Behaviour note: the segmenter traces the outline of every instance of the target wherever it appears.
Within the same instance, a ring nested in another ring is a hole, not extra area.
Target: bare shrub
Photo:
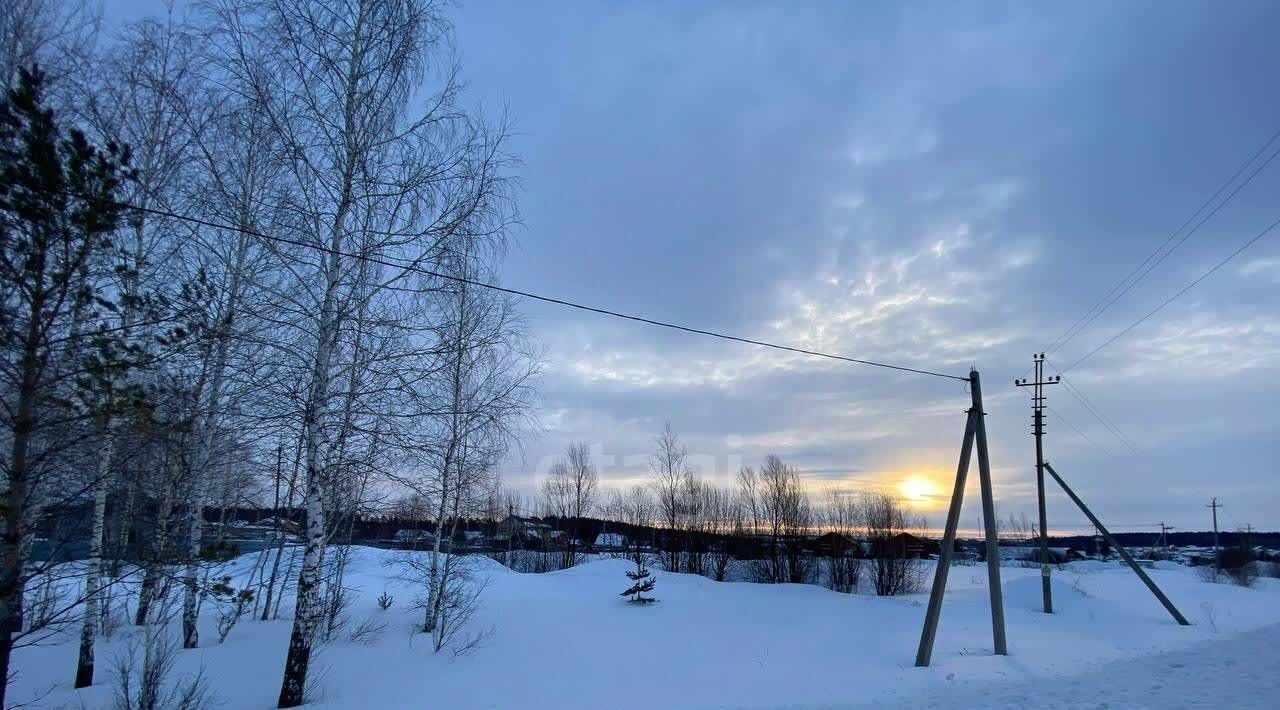
[[[1256,554],[1248,534],[1242,534],[1238,546],[1222,550],[1218,556],[1218,565],[1232,583],[1244,587],[1252,587],[1256,582],[1260,573]]]
[[[139,643],[136,639],[130,642],[116,658],[115,669],[117,677],[115,703],[116,710],[204,710],[213,706],[213,697],[202,670],[193,676],[168,687],[168,682],[177,654],[177,644],[159,629],[148,627],[140,634],[143,638],[141,668],[138,668]]]
[[[437,593],[419,596],[414,600],[413,609],[425,611],[435,606],[434,622],[430,628],[419,627],[420,631],[430,635],[434,651],[438,652],[447,648],[457,656],[479,647],[492,633],[468,631],[468,624],[480,606],[480,596],[489,583],[489,578],[477,572],[474,558],[458,555],[446,555],[444,564],[436,565],[409,551],[389,563],[400,570],[400,579],[417,585],[433,574],[437,575]],[[538,567],[537,571],[550,571],[561,559],[561,555],[529,550],[517,551],[530,554],[512,554],[513,565],[526,563]]]
[[[832,590],[844,593],[858,592],[862,568],[857,542],[861,517],[861,511],[857,499],[848,493],[834,488],[828,491],[826,504],[823,512],[825,535],[820,538],[824,543],[820,551],[824,583]]]
[[[105,638],[111,638],[126,624],[126,612],[113,604],[108,604],[104,606],[100,621],[101,636]]]
[[[63,613],[63,594],[52,573],[36,577],[26,591],[22,619],[27,632],[51,627]]]
[[[885,492],[873,492],[864,495],[860,502],[860,515],[871,553],[870,572],[875,591],[878,596],[891,596],[922,591],[924,584],[923,568],[919,561],[908,554],[905,543],[907,530],[919,522],[911,518],[902,502],[897,498]]]
[[[384,590],[377,600],[377,604],[381,610],[385,611],[390,609],[394,602],[394,597]]]
[[[733,559],[730,543],[731,537],[744,535],[743,507],[733,491],[709,485],[705,487],[707,501],[708,530],[712,536],[707,549],[707,569],[709,576],[718,581],[725,581]]]
[[[515,549],[508,554],[508,567],[514,571],[525,573],[545,573],[555,570],[561,557],[545,550]]]
[[[442,605],[437,624],[433,632],[433,650],[437,652],[447,648],[456,656],[465,655],[481,647],[493,633],[493,629],[478,631],[468,630],[469,623],[480,607],[480,597],[490,581],[487,577],[479,577],[469,565],[459,565],[454,574],[446,578],[442,591]]]
[[[353,627],[347,634],[347,641],[364,646],[373,646],[387,629],[387,622],[373,617],[366,619]]]
[[[1201,581],[1212,583],[1218,582],[1220,578],[1217,567],[1214,563],[1197,567],[1197,572]]]
[[[342,634],[350,620],[348,612],[353,600],[353,589],[342,585],[340,581],[330,583],[326,590],[321,612],[324,616],[324,623],[322,627],[316,630],[322,641],[327,642]]]
[[[1228,579],[1236,585],[1244,587],[1251,587],[1255,585],[1260,575],[1257,561],[1250,561],[1237,566],[1225,570]]]
[[[798,471],[774,455],[769,455],[758,472],[746,466],[739,473],[739,491],[744,509],[752,516],[751,525],[756,534],[762,538],[763,553],[761,559],[753,561],[753,578],[759,583],[807,583],[812,579],[813,559],[805,549],[805,538],[813,523],[813,512],[808,498],[801,484]]]

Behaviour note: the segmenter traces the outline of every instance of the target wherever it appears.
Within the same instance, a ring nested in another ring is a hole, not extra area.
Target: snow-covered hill
[[[490,580],[472,630],[493,632],[485,645],[469,655],[433,654],[426,637],[412,632],[420,616],[412,607],[416,589],[397,578],[393,552],[355,548],[347,583],[359,590],[349,611],[351,628],[369,619],[386,627],[374,640],[331,642],[316,656],[317,708],[516,707],[785,707],[942,704],[955,707],[1010,704],[1047,678],[1087,689],[1090,703],[1122,688],[1114,682],[1093,684],[1087,679],[1114,677],[1113,664],[1189,649],[1197,657],[1214,655],[1217,642],[1280,623],[1280,584],[1264,579],[1254,590],[1203,582],[1193,569],[1164,565],[1151,573],[1194,625],[1179,628],[1127,568],[1088,562],[1054,574],[1056,615],[1040,614],[1040,586],[1037,569],[1003,568],[1010,657],[992,657],[984,567],[955,567],[930,669],[912,667],[927,595],[892,598],[837,594],[816,586],[719,583],[701,577],[656,571],[658,605],[628,606],[618,595],[627,585],[624,560],[598,560],[567,571],[538,575],[517,573],[477,557],[479,572]],[[278,692],[290,622],[245,620],[218,646],[210,605],[206,604],[200,650],[179,652],[174,677],[203,670],[225,708],[272,708]],[[38,707],[109,707],[112,695],[110,665],[134,631],[126,628],[100,646],[100,684],[84,691],[72,691],[76,648],[74,641],[17,651],[14,701],[43,696]],[[1245,637],[1276,649],[1280,626]],[[1219,683],[1236,695],[1237,708],[1255,698],[1233,681]],[[375,599],[385,590],[396,598],[390,610],[379,609]],[[1214,672],[1205,672],[1203,683],[1216,683]],[[1273,654],[1254,662],[1277,665]]]

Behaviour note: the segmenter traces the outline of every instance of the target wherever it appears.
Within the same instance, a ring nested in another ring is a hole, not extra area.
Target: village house
[[[544,545],[552,541],[558,534],[550,525],[535,517],[526,517],[509,515],[498,523],[496,530],[498,539],[517,539],[526,544]]]

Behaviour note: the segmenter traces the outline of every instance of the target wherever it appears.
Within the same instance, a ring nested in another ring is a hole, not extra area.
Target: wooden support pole
[[[979,375],[974,369],[969,378],[972,401],[968,416],[953,493],[916,661],[916,667],[929,666],[955,541],[971,454],[975,444],[978,452],[982,502],[985,518],[988,522],[986,538],[988,577],[993,628],[994,650],[997,655],[1007,655],[1001,586],[1000,581],[998,543],[994,521],[994,505]]]
[[[968,416],[957,471],[956,478],[930,597],[915,664],[918,667],[927,667],[930,662],[945,589],[953,554],[976,426],[975,421],[978,416],[971,408]]]
[[[978,372],[974,369],[970,374],[970,384],[976,421],[975,440],[977,448],[986,546],[986,551],[994,651],[995,655],[1007,655],[1007,651],[1000,572],[1000,558],[993,492],[985,423],[985,412],[982,407],[980,380]]]
[[[1101,533],[1110,545],[1114,548],[1178,623],[1185,626],[1190,624],[1168,598],[1141,568],[1127,551],[1111,534],[1099,520],[1056,472],[1049,463],[1045,462],[1044,467]]]

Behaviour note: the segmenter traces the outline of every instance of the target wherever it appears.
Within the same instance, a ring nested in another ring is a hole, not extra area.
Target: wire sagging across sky
[[[1090,358],[1098,352],[1107,347],[1162,310],[1175,300],[1189,291],[1277,228],[1280,224],[1279,218],[1239,247],[1200,276],[1172,295],[1159,305],[1067,367],[1059,372],[1065,373],[1073,369]]]
[[[237,232],[269,241],[310,249],[322,253],[350,258],[390,267],[404,269],[424,275],[492,290],[520,297],[607,316],[679,331],[788,352],[892,370],[968,382],[969,378],[950,374],[840,355],[737,336],[602,308],[439,272],[414,265],[383,258],[337,250],[299,240],[269,235],[247,228],[214,222],[165,210],[134,205],[126,202],[115,202],[118,206],[141,213],[170,218],[210,228]]]
[[[1196,222],[1197,218],[1280,138],[1280,130],[1277,130],[1193,213],[1150,254],[1113,287],[1087,311],[1045,349],[1048,354],[1053,354],[1086,329],[1108,309],[1129,292],[1212,218],[1280,154],[1280,147],[1254,168],[1252,172],[1206,214]],[[1194,222],[1197,223],[1172,246],[1168,245]]]

